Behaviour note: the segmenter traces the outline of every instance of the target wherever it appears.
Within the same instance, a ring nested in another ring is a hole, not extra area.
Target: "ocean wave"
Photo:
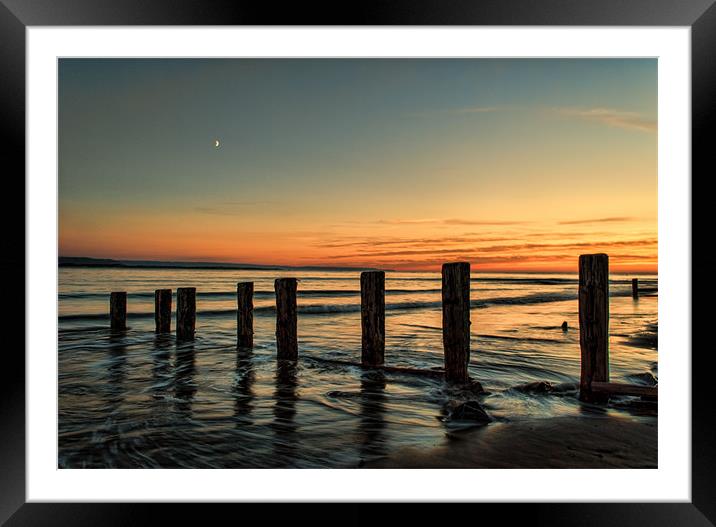
[[[564,285],[577,284],[579,280],[572,278],[492,278],[472,277],[471,283],[481,283],[539,285]],[[298,298],[345,297],[360,296],[360,289],[301,289],[300,284],[297,293]],[[61,300],[72,299],[109,299],[109,292],[81,292],[73,291],[59,293],[57,298]],[[440,287],[423,289],[409,288],[388,288],[385,292],[386,296],[408,294],[438,294],[442,291]],[[236,297],[236,291],[196,291],[197,298],[216,299],[232,299]],[[640,293],[658,293],[658,283],[656,279],[643,279],[640,283]],[[408,280],[415,283],[424,282],[439,282],[442,278],[420,278],[388,277],[388,281],[395,281]],[[153,299],[156,294],[152,291],[140,291],[136,292],[128,292],[128,299]],[[254,292],[255,298],[273,298],[275,294],[273,290],[259,290]],[[616,285],[631,285],[631,280],[623,279],[612,279],[609,284]],[[546,297],[548,302],[550,295],[562,295],[566,293],[558,292],[554,293],[542,293],[538,296]],[[630,293],[630,288],[625,288],[624,294]],[[298,281],[309,281],[315,279],[309,278]],[[617,296],[612,291],[612,296]],[[486,300],[494,303],[494,300]]]
[[[308,297],[312,298],[329,297],[351,297],[360,295],[360,290],[329,290],[323,289],[303,290],[297,289],[297,298]],[[109,299],[109,293],[103,292],[69,292],[57,294],[59,299]],[[204,292],[198,291],[196,294],[197,298],[224,299],[232,299],[236,297],[236,291],[214,291]],[[411,294],[437,294],[441,292],[441,289],[387,289],[384,294],[388,295]],[[128,299],[137,299],[141,298],[154,299],[155,293],[153,292],[128,292]],[[272,298],[276,295],[274,291],[254,291],[254,297],[259,298]]]
[[[514,297],[499,297],[476,300],[471,300],[471,308],[478,309],[502,305],[528,305],[552,302],[577,300],[577,293],[544,293],[518,296]],[[360,312],[360,303],[352,303],[350,304],[326,304],[298,305],[297,309],[299,314],[306,315],[322,315]],[[410,301],[406,302],[386,303],[385,308],[387,312],[422,309],[438,309],[442,306],[440,301]],[[89,320],[105,320],[109,318],[108,313],[93,313],[89,314],[65,314],[58,317],[62,321]],[[235,308],[221,308],[197,310],[197,316],[224,316],[233,315],[237,312]],[[275,313],[275,305],[254,307],[254,313],[258,315]],[[154,316],[153,312],[131,312],[127,313],[129,319],[150,318]],[[631,291],[626,290],[622,291],[613,291],[609,296],[614,297],[631,296]]]
[[[563,343],[564,339],[541,338],[537,337],[528,337],[520,336],[520,337],[500,335],[482,334],[477,336],[478,338],[485,339],[507,340],[514,341],[532,342],[549,343]]]

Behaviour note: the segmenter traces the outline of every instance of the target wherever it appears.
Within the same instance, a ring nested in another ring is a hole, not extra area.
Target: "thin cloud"
[[[401,219],[379,220],[375,223],[381,224],[396,225],[408,224],[406,225],[419,224],[440,224],[444,220],[429,218],[422,219]]]
[[[483,225],[488,226],[511,225],[519,225],[528,223],[530,222],[518,221],[498,221],[472,220],[456,218],[445,219],[427,218],[420,218],[416,219],[401,219],[379,220],[375,223],[381,224],[396,225],[428,224],[443,225]]]
[[[579,225],[583,224],[604,223],[610,223],[625,222],[636,221],[638,218],[630,217],[604,217],[606,218],[587,219],[583,220],[579,220],[563,221],[557,223],[560,225]]]
[[[512,252],[526,252],[532,255],[538,250],[544,257],[548,257],[551,251],[563,251],[567,250],[578,251],[586,248],[593,249],[601,248],[607,250],[624,247],[633,248],[651,248],[656,246],[659,241],[655,238],[650,239],[618,241],[567,243],[557,243],[551,244],[537,243],[503,244],[484,246],[454,247],[454,248],[431,247],[423,249],[416,249],[410,248],[398,250],[380,251],[372,251],[352,254],[334,255],[330,258],[339,259],[345,259],[366,257],[375,258],[381,258],[399,256],[416,256],[456,254],[481,256],[487,253]]]
[[[468,114],[489,113],[498,111],[502,108],[491,106],[476,106],[470,107],[460,108],[452,111],[451,113],[460,114]]]
[[[447,219],[443,220],[443,224],[448,225],[485,225],[489,226],[510,225],[521,225],[526,224],[531,222],[519,221],[489,221],[457,219]]]
[[[194,211],[204,214],[232,216],[242,213],[243,209],[256,206],[269,204],[271,201],[225,201],[214,205],[194,207]]]
[[[474,265],[514,264],[545,265],[553,265],[576,264],[576,258],[575,254],[533,255],[508,255],[488,256],[467,253],[448,259],[457,261],[461,260],[468,261]],[[421,260],[406,259],[382,261],[379,265],[383,268],[398,269],[406,269],[439,267],[446,262],[446,258],[430,258]],[[625,253],[626,254],[610,254],[610,260],[622,265],[633,263],[649,263],[654,262],[655,258],[651,256]],[[365,260],[362,264],[368,268],[377,264]]]
[[[501,111],[506,109],[506,107],[494,106],[469,106],[467,107],[455,108],[428,110],[412,114],[424,117],[446,116],[465,115],[483,114]]]
[[[514,237],[496,236],[464,236],[462,237],[419,238],[393,238],[389,239],[379,238],[367,238],[354,241],[330,241],[326,243],[320,241],[313,244],[317,247],[326,248],[367,247],[371,248],[379,246],[396,246],[403,247],[418,246],[422,247],[427,245],[434,246],[448,245],[456,243],[471,243],[509,241]]]
[[[590,121],[618,128],[648,132],[657,132],[657,121],[636,112],[624,111],[606,108],[554,108],[553,110],[558,114]]]

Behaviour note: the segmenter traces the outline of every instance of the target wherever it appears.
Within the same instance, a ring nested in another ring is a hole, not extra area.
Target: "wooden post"
[[[608,326],[609,318],[609,279],[608,254],[593,254],[579,256],[579,315],[581,359],[580,400],[593,401],[597,398],[592,394],[591,387],[592,381],[609,382]]]
[[[639,297],[638,286],[638,278],[633,278],[632,281],[632,296],[635,300]]]
[[[237,284],[237,347],[253,347],[253,298],[254,286],[253,282],[241,282]]]
[[[196,311],[196,288],[193,287],[177,288],[176,331],[178,340],[193,340],[195,333]]]
[[[277,355],[277,360],[285,360],[296,361],[298,357],[297,332],[297,313],[296,300],[297,280],[294,278],[281,278],[275,280],[276,306],[276,333]]]
[[[126,330],[127,304],[127,292],[110,292],[110,326],[112,331],[122,331]]]
[[[155,292],[155,333],[170,333],[171,329],[172,292],[172,289],[157,289]]]
[[[361,273],[360,281],[361,291],[361,316],[362,338],[362,365],[367,366],[380,366],[384,364],[385,331],[385,273],[381,271],[367,271]]]
[[[466,262],[443,264],[442,269],[442,310],[443,338],[446,380],[457,382],[466,382],[468,378],[468,367],[470,352],[470,264]]]

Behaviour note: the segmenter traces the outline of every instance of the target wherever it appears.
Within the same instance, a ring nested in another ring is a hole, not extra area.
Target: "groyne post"
[[[468,378],[468,368],[470,353],[470,264],[466,262],[442,264],[442,311],[443,339],[446,380],[453,382],[466,382]]]
[[[172,292],[172,289],[157,289],[155,292],[155,333],[161,334],[166,333],[170,333],[171,329]]]
[[[298,357],[297,328],[297,311],[296,302],[297,278],[280,278],[275,280],[276,308],[276,332],[277,360],[285,360],[296,361]]]
[[[127,292],[110,292],[110,327],[112,331],[121,331],[126,330],[127,306]]]
[[[253,347],[253,304],[254,282],[239,282],[237,285],[237,346],[248,348]]]
[[[636,300],[639,296],[638,283],[638,278],[633,278],[632,281],[632,297]]]
[[[176,324],[177,339],[186,341],[193,340],[195,335],[196,311],[196,288],[193,287],[177,288],[177,304],[176,315],[177,319]]]
[[[609,382],[608,324],[609,320],[609,278],[608,255],[604,254],[592,254],[579,256],[579,316],[581,359],[580,399],[586,401],[595,401],[595,396],[590,389],[592,381],[603,382]]]
[[[364,366],[380,366],[384,364],[385,333],[385,273],[381,271],[367,271],[361,273],[360,279],[361,293],[361,317],[362,339],[362,350],[361,361]]]

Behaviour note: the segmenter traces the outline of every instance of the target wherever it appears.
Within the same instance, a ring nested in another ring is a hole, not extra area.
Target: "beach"
[[[658,468],[658,454],[657,419],[653,417],[630,418],[626,417],[598,417],[562,417],[527,420],[515,423],[495,423],[482,427],[446,435],[443,441],[427,449],[414,447],[401,449],[388,456],[364,464],[364,468],[439,468],[448,469],[471,468],[516,468],[539,469],[578,468]]]
[[[443,365],[439,272],[386,272],[385,370],[360,368],[361,342],[359,271],[347,270],[123,269],[60,268],[58,338],[59,468],[299,468],[462,467],[467,468],[656,467],[657,406],[631,398],[616,398],[607,405],[586,405],[578,400],[580,357],[575,274],[473,274],[470,288],[471,326],[469,375],[484,387],[484,393],[457,390],[445,383],[439,372]],[[610,287],[610,380],[650,386],[658,382],[657,276],[639,277],[648,293],[633,300],[629,276],[612,275]],[[180,343],[173,334],[154,334],[154,289],[197,287],[196,340]],[[287,368],[276,361],[274,279],[285,275],[298,277],[298,362]],[[250,349],[236,349],[236,282],[254,281],[254,346]],[[127,290],[128,329],[120,334],[109,332],[109,291]],[[455,418],[454,409],[464,403],[477,405],[488,423],[475,423],[475,414]]]

